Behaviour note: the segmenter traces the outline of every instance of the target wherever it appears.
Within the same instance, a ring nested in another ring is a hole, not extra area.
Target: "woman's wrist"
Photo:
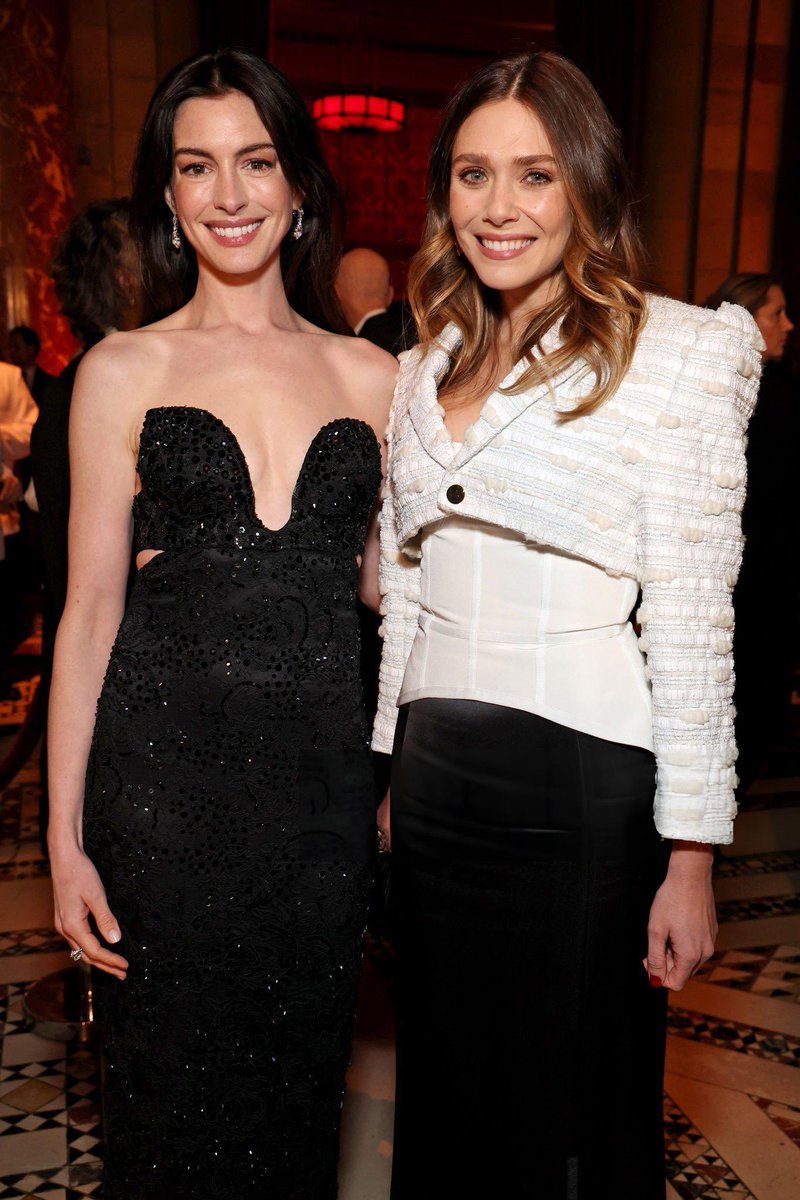
[[[710,877],[713,865],[714,851],[714,846],[703,842],[673,841],[668,870],[670,875],[679,875],[683,877],[700,878]]]
[[[62,856],[83,852],[81,822],[69,819],[61,820],[55,820],[51,817],[48,827],[47,840],[51,858],[55,855]]]

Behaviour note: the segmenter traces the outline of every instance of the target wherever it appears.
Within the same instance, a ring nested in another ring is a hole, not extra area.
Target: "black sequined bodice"
[[[298,544],[358,551],[363,542],[365,523],[380,480],[379,448],[373,430],[361,420],[346,418],[331,421],[319,430],[307,450],[293,493],[291,515],[280,531],[267,528],[256,515],[255,498],[249,469],[237,439],[225,423],[207,410],[190,406],[163,406],[147,410],[142,430],[137,468],[142,487],[134,502],[135,549],[180,549],[207,545],[278,549]]]
[[[168,406],[147,411],[137,464],[142,486],[134,505],[136,549],[161,551],[140,570],[114,646],[100,699],[88,768],[84,812],[85,842],[124,934],[121,949],[131,964],[125,984],[103,979],[99,1005],[106,1023],[107,1200],[232,1199],[332,1200],[336,1193],[337,1132],[363,926],[374,855],[374,792],[361,690],[356,588],[366,526],[380,483],[380,448],[368,424],[347,418],[323,426],[308,449],[294,490],[290,517],[281,530],[270,530],[258,519],[249,469],[234,435],[221,420],[203,408]]]

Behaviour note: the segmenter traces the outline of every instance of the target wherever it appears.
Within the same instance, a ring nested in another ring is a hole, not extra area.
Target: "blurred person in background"
[[[395,355],[414,344],[413,324],[402,303],[395,300],[388,261],[375,251],[365,247],[356,247],[343,255],[336,281],[336,292],[345,317],[356,335],[366,339]]]
[[[19,325],[11,330],[8,337],[9,360],[20,368],[26,383],[37,405],[39,404],[43,390],[54,377],[39,366],[37,361],[41,347],[40,336],[31,326]]]
[[[763,767],[770,745],[779,743],[788,730],[794,672],[800,651],[798,600],[800,592],[800,498],[797,491],[797,464],[800,453],[800,382],[785,362],[787,340],[794,327],[788,314],[785,293],[775,276],[761,273],[739,273],[725,280],[705,303],[715,309],[724,302],[740,305],[752,314],[765,341],[762,376],[756,408],[749,427],[747,453],[747,492],[742,521],[746,540],[740,575],[734,595],[735,625],[734,640],[736,729],[739,758],[737,762],[740,798],[745,796],[748,788]]]
[[[91,204],[72,221],[57,244],[51,272],[61,310],[82,350],[41,393],[39,415],[32,432],[31,447],[34,486],[40,517],[40,531],[44,576],[44,588],[41,675],[42,700],[46,711],[56,630],[65,602],[67,574],[67,535],[70,489],[68,434],[70,406],[76,373],[86,351],[112,331],[136,329],[142,322],[144,302],[137,252],[128,229],[128,199],[114,199]],[[46,846],[48,798],[46,743],[41,756],[42,786],[41,839]]]
[[[77,370],[86,351],[112,331],[136,329],[142,322],[144,300],[136,249],[128,231],[128,199],[113,199],[92,204],[72,221],[57,245],[52,270],[59,305],[82,349],[43,393],[40,412],[32,436],[33,474],[41,520],[47,594],[56,624],[63,607],[66,585],[67,524],[69,504],[68,426],[72,391]]]
[[[40,595],[42,586],[42,561],[38,517],[35,507],[35,496],[27,491],[31,483],[32,471],[31,459],[30,454],[16,464],[15,471],[23,487],[23,501],[19,509],[21,526],[18,538],[19,553],[15,581],[22,597]],[[9,360],[20,369],[26,384],[38,409],[44,389],[55,377],[37,364],[42,344],[38,332],[30,326],[19,324],[11,330],[8,337]]]
[[[17,465],[29,456],[31,432],[36,415],[36,406],[19,367],[11,363],[0,362],[0,671],[4,668],[13,649],[27,634],[23,601],[21,551],[19,543],[20,517],[18,504],[23,492],[23,485],[17,473]]]

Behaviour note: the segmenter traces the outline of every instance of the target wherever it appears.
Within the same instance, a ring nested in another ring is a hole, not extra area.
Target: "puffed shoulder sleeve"
[[[381,595],[381,634],[383,641],[379,680],[378,708],[373,731],[372,748],[378,752],[391,753],[397,716],[397,703],[407,663],[418,625],[420,585],[420,564],[407,556],[399,548],[396,529],[395,508],[397,501],[394,482],[394,458],[396,451],[396,433],[398,424],[403,418],[402,391],[398,388],[392,407],[387,434],[388,458],[380,520],[379,588]]]
[[[657,763],[656,826],[663,837],[709,843],[730,843],[736,807],[732,640],[734,618],[732,596],[742,555],[741,513],[746,483],[745,432],[757,398],[763,341],[753,320],[743,308],[725,304],[717,313],[687,308],[674,333],[680,348],[674,388],[646,460],[639,503],[639,549],[643,600],[638,614],[652,687],[654,742]]]

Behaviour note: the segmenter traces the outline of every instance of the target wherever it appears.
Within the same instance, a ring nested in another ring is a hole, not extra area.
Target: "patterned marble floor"
[[[800,1194],[800,784],[797,740],[773,754],[768,775],[753,786],[753,802],[739,817],[736,844],[727,850],[716,874],[721,928],[717,955],[674,1000],[670,1013],[665,1102],[668,1200],[795,1200]],[[0,824],[0,1200],[64,1199],[99,1195],[102,1150],[97,1064],[90,1051],[32,1030],[23,1010],[24,985],[66,964],[66,955],[52,928],[48,872],[37,845],[38,771],[31,761],[1,798]],[[390,1175],[394,1084],[391,1003],[378,968],[366,961],[344,1119],[340,1172],[342,1200],[386,1200]],[[22,714],[32,685],[25,685],[18,701],[0,702],[0,759]],[[617,1143],[610,1158],[624,1171],[624,1154]]]

